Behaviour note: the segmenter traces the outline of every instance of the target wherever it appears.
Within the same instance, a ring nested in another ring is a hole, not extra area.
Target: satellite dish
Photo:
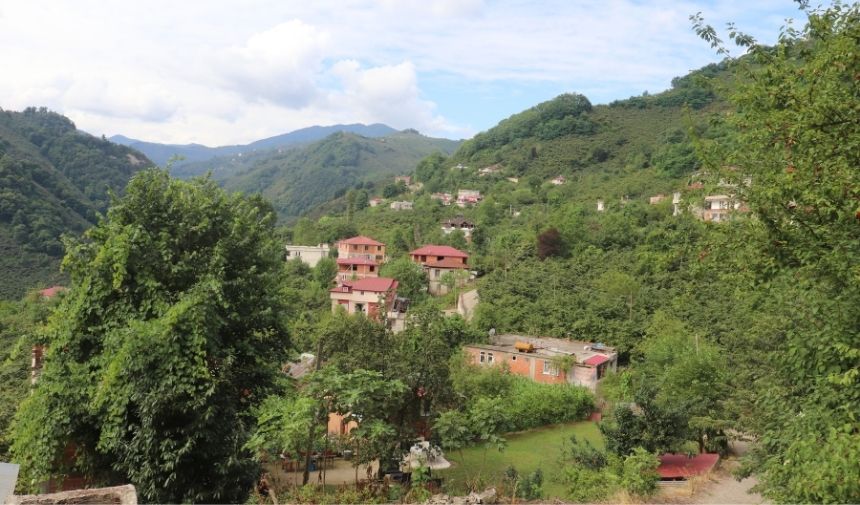
[[[496,332],[496,330],[495,328],[491,328],[488,333],[490,337],[491,337],[495,336]]]

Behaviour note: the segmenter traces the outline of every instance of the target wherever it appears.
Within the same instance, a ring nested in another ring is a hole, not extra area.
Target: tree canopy
[[[103,220],[80,240],[70,242],[64,264],[71,278],[70,292],[48,322],[45,367],[32,395],[23,402],[14,425],[13,459],[22,465],[22,475],[32,486],[50,476],[77,474],[99,484],[132,482],[145,501],[170,502],[195,501],[242,502],[258,472],[257,464],[243,447],[254,422],[248,411],[270,391],[289,343],[278,287],[281,275],[280,248],[273,238],[274,211],[260,199],[227,195],[210,180],[173,181],[165,171],[147,170],[132,178],[124,197],[116,201]]]

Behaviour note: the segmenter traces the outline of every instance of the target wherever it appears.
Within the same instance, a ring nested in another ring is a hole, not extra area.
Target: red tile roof
[[[343,281],[342,286],[337,287],[330,290],[332,292],[348,293],[354,291],[366,291],[383,293],[397,288],[398,283],[395,279],[379,277],[380,278],[366,278],[353,281]]]
[[[364,236],[358,236],[347,239],[341,240],[340,243],[352,245],[365,245],[384,246],[385,244],[377,241],[371,238]]]
[[[685,454],[665,454],[660,456],[660,464],[657,470],[662,479],[686,479],[693,476],[705,473],[713,469],[719,461],[719,454],[703,453],[690,458]]]
[[[337,258],[336,262],[340,265],[369,265],[376,266],[379,264],[375,261],[370,259],[364,258],[358,258],[354,257],[352,258]]]
[[[55,296],[61,292],[66,292],[67,288],[60,286],[52,286],[52,287],[41,290],[39,292],[40,295],[45,298],[51,298]]]
[[[440,261],[428,261],[424,266],[431,268],[451,268],[466,269],[467,265],[461,261],[461,260],[449,257],[447,257]]]
[[[443,256],[450,257],[469,258],[468,254],[449,246],[441,245],[427,245],[412,251],[409,255],[428,256]]]
[[[598,354],[584,360],[583,364],[593,366],[597,366],[610,360],[611,359],[606,356]]]

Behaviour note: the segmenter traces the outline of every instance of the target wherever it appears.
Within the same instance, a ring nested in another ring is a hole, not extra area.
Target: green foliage
[[[834,479],[829,476],[856,474],[860,401],[860,334],[856,323],[860,317],[860,248],[857,170],[860,132],[857,116],[860,63],[855,52],[860,31],[860,5],[836,3],[825,9],[810,10],[805,2],[807,21],[803,28],[786,27],[775,47],[762,47],[746,34],[733,29],[729,36],[751,55],[732,66],[740,83],[731,98],[737,110],[726,120],[731,142],[707,144],[702,151],[722,178],[738,185],[738,192],[759,219],[743,230],[739,241],[755,244],[750,283],[756,283],[767,296],[746,340],[758,359],[749,363],[768,371],[739,403],[752,412],[741,419],[760,441],[748,460],[747,471],[758,473],[762,494],[778,502],[855,502],[860,500],[860,483],[855,479]],[[714,30],[697,18],[695,28],[713,45],[725,51]],[[723,166],[738,167],[733,170],[719,170]]]
[[[31,349],[42,342],[41,327],[57,300],[43,300],[37,293],[32,293],[22,300],[15,302],[0,301],[0,459],[8,461],[10,457],[9,449],[12,442],[11,429],[13,417],[20,403],[26,398],[30,388]]]
[[[631,454],[624,458],[619,483],[624,490],[631,495],[641,498],[648,498],[656,492],[659,479],[659,475],[657,469],[659,466],[659,460],[656,455],[648,452],[640,447],[637,447]]]
[[[386,263],[380,269],[380,276],[393,278],[397,279],[398,283],[397,291],[398,295],[408,298],[413,303],[418,303],[427,297],[427,292],[428,278],[421,265],[414,262],[406,255],[400,258]]]
[[[562,467],[559,479],[566,489],[566,498],[574,502],[583,503],[587,503],[601,501],[609,497],[612,493],[614,489],[612,481],[608,480],[605,472],[598,471],[575,465],[571,465]]]
[[[600,424],[600,428],[605,438],[607,450],[619,456],[626,456],[633,453],[635,449],[640,447],[650,452],[658,453],[677,452],[688,439],[687,412],[677,405],[663,406],[655,401],[655,391],[653,386],[645,384],[634,394],[635,408],[628,405],[620,405],[615,408],[611,419]]]
[[[272,388],[288,344],[278,286],[281,277],[280,246],[273,239],[274,213],[261,200],[227,195],[209,180],[173,181],[164,171],[150,170],[133,177],[124,196],[108,211],[107,218],[88,232],[84,240],[70,242],[65,262],[72,280],[69,293],[50,320],[46,333],[48,349],[43,373],[33,394],[22,403],[14,428],[13,460],[21,464],[24,481],[32,485],[49,477],[70,472],[82,473],[95,483],[131,482],[146,501],[242,501],[256,476],[258,466],[244,449],[252,424],[251,408],[262,400]],[[67,447],[76,450],[74,460],[60,458]]]
[[[30,288],[41,288],[65,279],[56,270],[63,252],[60,236],[65,233],[80,233],[98,220],[98,214],[107,208],[110,192],[119,193],[133,174],[152,163],[137,151],[79,132],[67,118],[43,108],[29,108],[22,112],[0,111],[0,297],[14,299],[21,297]]]
[[[215,168],[226,189],[248,193],[259,193],[272,202],[279,215],[286,219],[295,219],[318,206],[346,194],[351,188],[355,193],[355,212],[367,207],[368,191],[382,181],[402,172],[404,167],[413,167],[420,159],[439,151],[450,154],[457,147],[458,142],[445,139],[434,139],[406,132],[397,133],[381,138],[368,138],[349,133],[339,132],[309,146],[282,151],[266,151],[256,155],[230,159],[220,158],[204,163],[206,167]],[[340,199],[341,211],[349,207],[348,203]]]
[[[458,152],[458,157],[470,159],[481,151],[500,147],[511,143],[518,139],[535,136],[543,140],[550,140],[564,135],[575,134],[592,134],[597,127],[586,115],[592,108],[591,103],[582,95],[567,93],[503,120],[497,126],[477,135],[463,144]]]

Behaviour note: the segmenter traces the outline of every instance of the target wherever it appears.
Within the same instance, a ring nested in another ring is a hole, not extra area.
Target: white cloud
[[[597,102],[667,87],[670,79],[717,58],[691,31],[687,15],[702,10],[715,26],[734,19],[764,40],[771,40],[784,13],[792,13],[783,0],[763,0],[753,3],[734,0],[656,0],[648,3],[635,0],[512,0],[493,2],[475,0],[250,0],[241,6],[227,0],[187,1],[149,0],[145,2],[86,0],[59,2],[48,0],[7,0],[0,5],[0,106],[10,109],[42,104],[71,115],[79,126],[95,133],[120,133],[148,140],[216,144],[244,142],[314,124],[381,121],[398,128],[414,127],[428,134],[460,136],[469,133],[470,111],[500,120],[523,107],[482,100],[482,89],[508,89],[511,96],[526,94],[536,102],[548,98],[539,89],[582,91]],[[445,94],[432,92],[445,80]],[[493,125],[478,123],[480,130]]]

